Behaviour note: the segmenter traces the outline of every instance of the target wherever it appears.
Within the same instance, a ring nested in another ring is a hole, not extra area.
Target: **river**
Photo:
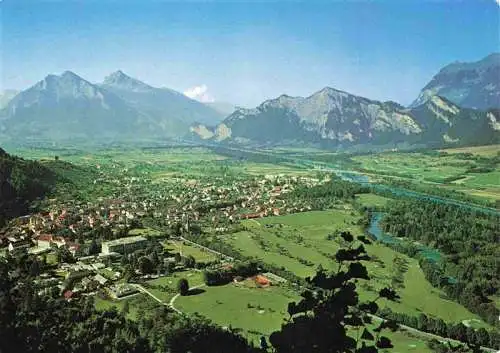
[[[347,171],[342,171],[335,169],[328,169],[344,180],[361,184],[370,188],[376,191],[380,191],[392,193],[395,196],[402,196],[444,204],[453,205],[468,209],[474,211],[496,215],[500,215],[500,210],[484,206],[477,205],[457,200],[444,197],[431,195],[398,187],[381,184],[372,183],[366,175],[354,173]]]
[[[385,214],[381,212],[374,212],[372,216],[369,227],[367,230],[369,234],[379,241],[386,244],[396,244],[403,241],[400,239],[384,232],[380,226],[380,222]],[[425,258],[435,262],[439,262],[442,258],[442,254],[437,250],[433,248],[424,245],[418,244],[419,254]]]

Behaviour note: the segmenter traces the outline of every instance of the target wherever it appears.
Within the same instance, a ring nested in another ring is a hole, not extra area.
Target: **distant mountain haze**
[[[147,113],[158,120],[159,124],[167,124],[171,122],[175,122],[181,126],[195,122],[211,124],[219,122],[223,117],[223,115],[202,103],[190,98],[179,92],[166,88],[156,88],[128,76],[121,71],[117,71],[106,77],[100,86],[122,98],[125,102],[139,110]]]
[[[4,108],[19,92],[20,91],[14,90],[2,90],[4,91],[0,91],[0,109]]]
[[[223,115],[210,108],[175,91],[164,88],[154,88],[119,71],[107,76],[102,84],[93,84],[73,72],[67,71],[60,75],[49,75],[43,80],[12,98],[0,112],[1,132],[10,137],[28,137],[58,140],[75,137],[132,139],[139,138],[159,138],[174,137],[184,133],[193,122],[201,122],[213,124],[222,120]]]
[[[4,119],[2,130],[12,137],[27,136],[57,139],[67,136],[91,136],[98,132],[100,135],[109,137],[120,134],[124,134],[138,122],[140,114],[115,95],[87,81],[70,71],[66,71],[60,76],[50,75],[30,88],[17,94],[7,105],[0,114]]]
[[[229,103],[224,102],[220,102],[214,101],[216,102],[209,102],[205,103],[206,105],[215,110],[221,114],[226,117],[227,116],[231,114],[236,110],[235,106]]]

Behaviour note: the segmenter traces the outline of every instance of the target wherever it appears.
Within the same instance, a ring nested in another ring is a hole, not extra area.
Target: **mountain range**
[[[500,115],[498,110],[482,111],[460,107],[441,96],[433,96],[422,104],[413,108],[406,108],[394,102],[381,102],[354,95],[331,88],[326,88],[308,97],[292,97],[284,95],[265,102],[253,109],[239,109],[214,128],[198,124],[190,130],[202,139],[222,142],[231,142],[247,144],[300,144],[306,142],[323,146],[382,145],[404,142],[411,145],[441,145],[453,143],[468,144],[486,144],[500,142]]]
[[[155,139],[171,138],[184,134],[190,125],[196,122],[214,124],[222,119],[223,115],[213,109],[178,92],[165,88],[156,88],[130,77],[118,70],[105,78],[103,83],[93,84],[69,70],[60,75],[49,75],[33,86],[15,95],[0,112],[0,133],[13,139],[25,137],[56,140],[78,138],[135,140],[140,138]]]
[[[500,54],[492,54],[477,62],[471,63],[454,63],[443,68],[423,89],[416,100],[408,107],[404,107],[394,102],[381,102],[327,87],[308,97],[292,97],[285,95],[264,102],[254,109],[238,109],[217,126],[212,127],[200,124],[191,127],[191,131],[196,138],[218,142],[248,144],[302,144],[307,143],[325,146],[380,145],[406,143],[410,145],[485,144],[500,142]]]
[[[492,54],[476,63],[453,63],[440,70],[422,90],[414,102],[408,108],[394,102],[382,102],[327,87],[307,97],[293,97],[285,95],[265,101],[254,109],[238,108],[222,103],[201,103],[171,89],[154,87],[117,71],[106,77],[102,83],[92,83],[68,70],[60,75],[51,75],[24,91],[0,95],[0,138],[16,140],[29,138],[50,140],[71,139],[123,140],[189,138],[217,143],[258,144],[310,144],[331,147],[362,145],[382,145],[404,143],[411,145],[483,144],[500,142],[500,54]]]

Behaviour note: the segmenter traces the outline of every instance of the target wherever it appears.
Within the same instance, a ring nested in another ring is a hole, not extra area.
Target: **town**
[[[321,180],[315,177],[278,174],[236,178],[229,183],[221,177],[196,179],[172,178],[158,180],[119,173],[107,182],[119,186],[120,193],[86,203],[79,200],[61,201],[55,198],[47,201],[47,210],[15,219],[0,231],[0,243],[6,255],[17,256],[26,253],[37,255],[42,263],[34,270],[39,277],[35,283],[41,293],[57,293],[69,300],[77,296],[93,296],[97,294],[105,298],[124,298],[146,290],[140,286],[128,283],[132,280],[147,280],[168,276],[174,272],[196,267],[215,270],[234,265],[234,258],[207,248],[182,236],[186,234],[208,233],[221,234],[234,232],[241,227],[239,221],[311,211],[311,205],[306,202],[286,199],[286,194],[299,187],[312,187],[328,181],[328,176],[323,176]],[[271,273],[261,275],[256,268],[253,274],[257,283],[266,285],[273,281],[279,283],[287,280]],[[101,176],[91,183],[105,182],[105,173],[100,165],[95,165]],[[154,263],[141,264],[140,260],[151,259],[143,255],[155,253]],[[131,256],[136,258],[135,267],[130,267]],[[201,254],[198,258],[182,253],[187,253]],[[212,261],[203,263],[207,255]],[[244,279],[238,275],[233,275],[238,279]]]

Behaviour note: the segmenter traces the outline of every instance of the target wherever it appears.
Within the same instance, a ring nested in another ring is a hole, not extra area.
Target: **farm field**
[[[358,165],[357,169],[370,173],[410,180],[419,183],[425,183],[449,189],[463,192],[469,195],[494,201],[500,199],[500,168],[494,159],[497,155],[498,150],[493,146],[483,146],[477,149],[471,148],[472,152],[468,152],[467,149],[443,150],[447,154],[409,153],[384,153],[367,156],[357,156],[352,158]],[[482,168],[490,170],[480,172],[474,171],[474,168]],[[472,158],[466,157],[462,153],[471,153]]]
[[[336,269],[336,263],[330,258],[340,246],[338,240],[328,240],[328,235],[333,234],[338,230],[349,230],[354,234],[363,234],[361,228],[356,224],[360,217],[352,210],[332,210],[308,212],[278,217],[270,217],[257,220],[249,220],[242,222],[246,227],[245,231],[224,236],[222,239],[246,256],[252,256],[275,266],[281,266],[301,277],[306,277],[314,274],[318,265],[331,270]],[[380,301],[381,307],[388,306],[394,311],[407,313],[417,316],[423,312],[430,316],[443,319],[448,322],[458,322],[469,319],[479,319],[476,315],[471,313],[461,305],[446,299],[441,291],[432,287],[426,280],[417,260],[398,253],[378,243],[373,243],[365,247],[374,260],[366,264],[372,280],[360,283],[360,297],[366,300],[375,298],[377,291],[383,287],[392,285],[396,271],[398,270],[396,257],[406,263],[402,275],[402,285],[397,289],[402,301],[398,303]]]
[[[360,163],[361,168],[369,172],[382,173],[386,173],[392,175],[430,182],[440,183],[445,182],[448,178],[457,176],[465,173],[468,168],[473,165],[473,162],[468,160],[460,160],[453,156],[440,157],[427,155],[420,153],[381,153],[381,154],[366,156],[359,156],[353,157],[353,160]]]
[[[498,145],[475,146],[471,147],[454,148],[442,149],[441,151],[451,154],[464,153],[470,153],[476,155],[485,156],[490,157],[498,155],[500,151],[500,145],[496,144]]]

